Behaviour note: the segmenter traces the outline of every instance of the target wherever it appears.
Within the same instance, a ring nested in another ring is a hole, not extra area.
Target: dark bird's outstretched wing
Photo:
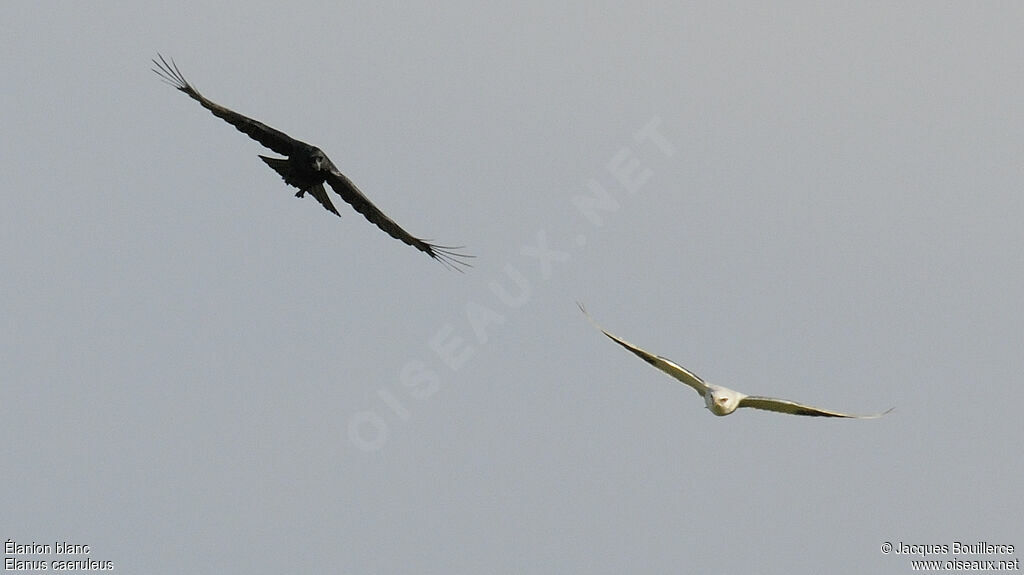
[[[326,181],[343,200],[349,204],[369,221],[392,237],[420,250],[451,268],[461,271],[460,266],[471,267],[465,259],[474,257],[457,252],[461,247],[439,246],[413,236],[388,217],[369,200],[355,185],[352,181],[331,164]]]
[[[741,398],[737,407],[747,407],[796,415],[864,419],[872,419],[880,417],[892,411],[893,407],[882,413],[870,415],[854,415],[837,412],[814,407],[787,400],[760,396],[748,396]]]
[[[297,141],[287,135],[260,122],[247,117],[215,103],[201,95],[196,89],[187,82],[173,61],[169,63],[158,53],[159,60],[152,60],[156,67],[152,70],[169,84],[200,103],[203,107],[212,112],[215,116],[224,120],[264,146],[282,155],[290,155]]]

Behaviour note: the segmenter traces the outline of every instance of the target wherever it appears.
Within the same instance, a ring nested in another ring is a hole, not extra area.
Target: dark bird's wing
[[[354,184],[350,179],[343,174],[332,164],[329,171],[326,181],[343,200],[349,204],[369,221],[392,237],[425,253],[449,267],[461,271],[459,266],[472,267],[465,259],[474,257],[457,252],[458,247],[439,246],[415,237],[407,232],[375,206]]]
[[[582,304],[577,302],[578,306],[595,327],[610,339],[639,357],[651,365],[694,389],[703,397],[708,389],[708,385],[701,378],[679,365],[664,357],[652,354],[606,331],[589,316]]]
[[[867,419],[878,418],[892,411],[893,407],[882,413],[867,416],[846,414],[822,409],[797,403],[792,401],[760,396],[745,396],[739,402],[738,407],[747,407],[790,414],[808,416]]]
[[[287,135],[264,124],[219,105],[204,97],[192,86],[185,79],[172,60],[169,64],[159,53],[157,59],[152,60],[156,67],[152,70],[169,84],[200,103],[205,108],[212,112],[215,116],[224,120],[264,146],[282,155],[290,155],[297,141]]]

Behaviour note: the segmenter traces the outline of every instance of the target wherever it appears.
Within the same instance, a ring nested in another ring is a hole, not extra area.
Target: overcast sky
[[[621,6],[449,2],[422,7],[320,2],[206,3],[0,3],[0,162],[6,191],[0,217],[0,540],[88,544],[90,555],[8,555],[24,559],[111,561],[119,573],[909,573],[917,556],[882,552],[881,546],[985,541],[1018,547],[1010,556],[931,553],[926,559],[1014,559],[1024,555],[1020,402],[1024,399],[1024,258],[1023,8],[973,3],[764,7],[638,3]],[[411,233],[475,254],[474,269],[457,274],[382,233],[337,199],[341,219],[295,193],[256,157],[266,150],[155,77],[149,61],[159,50],[208,98],[319,147],[383,210]],[[609,330],[725,386],[854,413],[895,412],[871,421],[804,418],[751,410],[714,418],[694,393],[599,335],[576,308],[577,299]]]

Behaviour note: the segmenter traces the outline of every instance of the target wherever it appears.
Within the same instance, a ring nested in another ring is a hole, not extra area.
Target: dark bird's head
[[[312,170],[317,172],[327,170],[329,162],[326,157],[326,156],[319,148],[313,147],[309,156],[310,166]]]

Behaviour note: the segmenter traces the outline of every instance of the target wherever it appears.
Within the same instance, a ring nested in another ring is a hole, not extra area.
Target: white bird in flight
[[[691,387],[705,400],[706,407],[714,414],[720,416],[729,415],[741,406],[796,415],[864,419],[874,419],[891,412],[893,408],[875,415],[852,415],[818,408],[787,400],[761,396],[752,396],[721,386],[707,383],[699,377],[681,366],[666,358],[648,352],[604,330],[586,311],[582,304],[576,303],[593,325],[606,336],[653,366]]]

